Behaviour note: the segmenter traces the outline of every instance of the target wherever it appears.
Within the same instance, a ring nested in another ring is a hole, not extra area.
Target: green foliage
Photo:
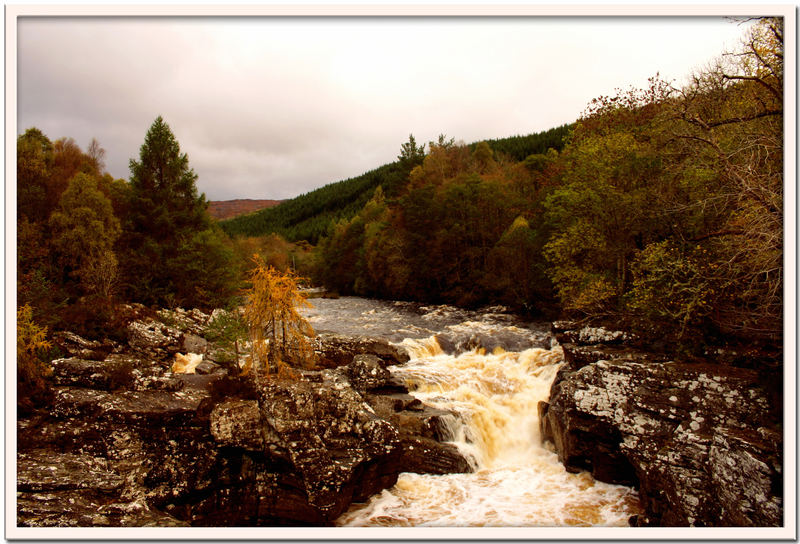
[[[707,320],[713,313],[725,290],[724,279],[719,273],[719,265],[701,245],[679,248],[670,239],[648,246],[639,256],[633,266],[634,284],[627,296],[629,308],[658,334],[675,336],[677,340],[685,340],[696,331],[707,325]]]
[[[414,167],[421,163],[424,157],[424,145],[417,146],[414,136],[410,133],[409,137],[409,141],[401,145],[401,152],[397,158],[403,168],[409,171]]]
[[[148,131],[140,151],[140,161],[130,160],[131,178],[129,187],[116,187],[112,190],[127,197],[124,231],[120,244],[120,258],[125,277],[125,285],[128,296],[145,303],[187,305],[207,308],[222,304],[233,294],[236,288],[235,270],[232,264],[233,255],[222,232],[212,226],[211,220],[206,211],[207,205],[204,194],[198,195],[195,183],[197,176],[189,166],[188,156],[180,151],[180,147],[169,126],[158,116]]]
[[[409,180],[409,172],[423,160],[424,145],[418,145],[411,134],[408,142],[402,144],[398,161],[384,165],[359,176],[330,184],[282,203],[274,207],[220,222],[225,232],[232,236],[257,236],[276,233],[290,241],[304,240],[315,245],[340,220],[350,220],[363,208],[372,196],[376,188],[380,186],[388,199],[398,198],[403,192]],[[542,133],[486,141],[494,154],[507,156],[514,160],[521,160],[533,153],[546,153],[549,148],[561,150],[570,127],[565,125]],[[444,147],[455,145],[453,140],[448,141],[442,134],[440,143],[433,142],[434,146]]]
[[[38,128],[30,128],[17,139],[17,210],[19,218],[24,218],[32,222],[41,222],[46,220],[49,214],[47,207],[48,182],[53,161],[53,144]]]
[[[80,172],[71,179],[59,202],[58,207],[49,218],[49,225],[52,230],[52,245],[61,265],[79,280],[84,292],[110,297],[117,275],[117,259],[112,249],[120,233],[120,222],[114,214],[110,200],[99,190],[97,178]]]
[[[248,332],[247,325],[242,316],[237,310],[227,311],[223,310],[215,312],[212,319],[205,328],[203,335],[208,341],[213,342],[228,350],[234,349],[234,344],[247,338]]]

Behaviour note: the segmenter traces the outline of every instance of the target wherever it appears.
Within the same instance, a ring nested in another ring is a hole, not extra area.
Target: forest
[[[420,146],[412,136],[401,146],[397,161],[350,179],[328,185],[269,209],[218,224],[208,216],[205,196],[197,193],[197,176],[164,119],[158,116],[145,136],[138,158],[130,160],[130,179],[115,179],[104,170],[104,150],[93,140],[84,151],[69,137],[52,140],[36,128],[29,128],[17,139],[17,308],[21,379],[35,385],[48,347],[47,331],[69,329],[89,337],[114,334],[119,305],[136,302],[151,306],[212,308],[238,305],[256,253],[277,270],[294,269],[313,283],[339,293],[476,307],[502,303],[526,315],[552,318],[560,316],[589,322],[610,321],[690,355],[711,346],[753,342],[780,349],[783,326],[783,27],[780,19],[763,19],[752,27],[739,49],[696,71],[682,88],[654,76],[648,86],[594,99],[575,123],[537,134],[465,144],[444,136]]]

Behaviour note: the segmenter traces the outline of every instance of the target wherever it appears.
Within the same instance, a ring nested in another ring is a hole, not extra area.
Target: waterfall
[[[569,474],[552,451],[542,444],[539,432],[538,402],[548,399],[551,385],[562,360],[560,347],[549,350],[536,348],[509,353],[497,348],[488,354],[479,348],[456,356],[444,353],[434,337],[425,339],[403,340],[403,344],[412,356],[410,363],[389,369],[405,381],[413,395],[429,405],[454,412],[460,416],[449,421],[452,441],[472,464],[476,472],[466,474],[432,475],[402,473],[395,486],[373,497],[365,504],[355,504],[338,521],[338,525],[365,526],[626,526],[629,517],[641,512],[636,492],[630,488],[595,481],[589,473]]]

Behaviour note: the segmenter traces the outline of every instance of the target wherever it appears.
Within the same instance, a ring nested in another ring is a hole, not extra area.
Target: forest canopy
[[[205,196],[197,192],[197,176],[167,123],[159,115],[145,135],[138,157],[130,160],[130,180],[115,179],[104,170],[104,151],[94,139],[83,151],[70,137],[52,141],[36,127],[28,129],[17,139],[18,304],[33,327],[67,327],[89,334],[109,330],[115,305],[132,301],[157,306],[219,307],[235,303],[253,272],[253,253],[279,274],[297,273],[342,294],[476,306],[500,303],[531,316],[607,320],[688,350],[702,350],[706,345],[755,340],[780,345],[783,322],[783,20],[765,17],[750,27],[740,47],[695,73],[683,87],[655,76],[647,86],[593,99],[576,123],[533,134],[464,144],[447,135],[422,145],[412,136],[398,146],[397,160],[358,176],[330,184],[269,209],[216,224],[208,215]]]

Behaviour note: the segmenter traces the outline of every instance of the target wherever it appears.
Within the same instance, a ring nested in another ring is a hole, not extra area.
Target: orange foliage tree
[[[248,327],[251,346],[250,358],[245,371],[253,370],[256,374],[259,366],[263,365],[267,373],[279,370],[282,363],[299,361],[305,363],[311,360],[313,350],[308,337],[315,335],[312,327],[299,311],[302,307],[312,307],[301,293],[298,286],[299,278],[291,271],[281,272],[270,266],[259,256],[255,254],[253,267],[248,278],[251,286],[245,293],[244,317]]]

